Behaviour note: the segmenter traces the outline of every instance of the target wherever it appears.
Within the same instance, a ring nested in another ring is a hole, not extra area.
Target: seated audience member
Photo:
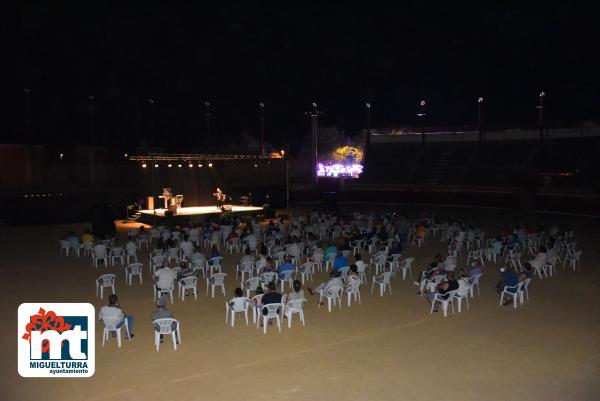
[[[174,281],[176,280],[177,276],[176,272],[167,265],[162,267],[155,272],[154,277],[155,284],[156,290],[163,290],[167,289],[174,288]]]
[[[417,280],[412,283],[420,287],[423,280],[431,278],[433,274],[438,272],[442,266],[443,260],[443,256],[439,253],[435,255],[435,259],[427,268],[422,270],[417,277]]]
[[[234,290],[234,293],[235,297],[229,301],[229,304],[231,308],[241,308],[243,307],[245,303],[250,301],[248,298],[243,295],[243,290],[239,287]]]
[[[334,257],[337,253],[337,249],[335,245],[331,242],[329,242],[328,245],[329,246],[325,249],[324,256],[325,259]]]
[[[463,296],[467,295],[470,289],[471,285],[471,283],[464,269],[461,268],[459,271],[458,287],[457,293],[459,296]]]
[[[440,295],[445,301],[449,295],[448,293],[452,291],[458,290],[459,284],[455,278],[454,272],[449,272],[447,275],[447,281],[442,282],[436,286],[436,292],[431,292],[427,294],[428,301],[431,303],[433,302],[436,294]],[[438,305],[437,303],[434,309],[434,312],[437,312]]]
[[[86,229],[82,237],[82,242],[92,242],[94,241],[94,237],[89,229]]]
[[[500,294],[506,286],[513,287],[517,285],[519,281],[517,274],[507,267],[501,267],[500,269],[501,275],[501,279],[498,283],[495,288],[497,293]],[[505,294],[503,300],[503,305],[509,305],[512,301],[512,295]]]
[[[156,302],[156,308],[151,314],[151,319],[153,322],[158,319],[175,318],[171,310],[165,307],[166,303],[164,297],[159,297]],[[177,324],[173,321],[171,329],[175,330]],[[163,343],[163,336],[161,333],[160,338],[160,342]],[[155,327],[155,330],[158,330],[158,327]]]
[[[302,289],[302,285],[300,280],[294,280],[293,283],[293,290],[289,293],[287,298],[288,302],[293,300],[300,299],[306,299],[306,298]]]
[[[311,295],[314,295],[314,293],[318,293],[318,294],[322,291],[326,291],[333,287],[343,287],[343,282],[341,278],[341,274],[338,270],[334,270],[331,274],[331,278],[326,282],[319,284],[314,290],[309,287],[306,287]]]
[[[393,255],[401,255],[402,253],[402,248],[400,243],[396,242],[394,242],[390,248],[387,256],[389,257]]]
[[[361,284],[362,283],[360,278],[358,274],[358,268],[356,264],[352,264],[350,267],[349,273],[346,278],[344,285],[346,289],[347,290],[354,289],[358,288]]]
[[[335,270],[339,270],[339,269],[344,267],[348,267],[349,265],[348,259],[344,256],[342,255],[340,255],[336,257],[333,264],[333,269]]]
[[[469,271],[468,276],[469,280],[472,280],[476,275],[483,274],[483,265],[481,261],[477,260],[472,263],[471,268]]]
[[[287,271],[294,271],[296,268],[291,259],[286,257],[285,262],[285,263],[280,265],[277,269],[277,272],[279,276],[279,279],[283,279],[285,275],[284,272]]]
[[[126,315],[123,311],[116,294],[111,294],[108,299],[109,303],[108,306],[104,306],[100,309],[99,316],[100,319],[109,318],[113,317],[119,320],[117,327],[118,328],[122,327],[125,323],[125,319],[127,319],[127,323],[131,339],[134,336],[133,331],[133,321],[134,319],[132,315]],[[117,334],[112,332],[114,338]]]
[[[529,263],[524,263],[523,266],[523,271],[518,274],[519,283],[520,282],[524,281],[528,278],[533,278],[534,276],[533,272],[534,273],[532,265]]]
[[[354,256],[355,260],[354,264],[357,266],[358,270],[361,270],[361,268],[367,267],[362,259],[362,255],[361,254],[357,254]]]

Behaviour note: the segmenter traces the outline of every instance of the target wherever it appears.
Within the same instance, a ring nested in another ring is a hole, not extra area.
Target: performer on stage
[[[225,199],[225,195],[224,195],[219,187],[218,188],[217,186],[215,194],[214,192],[213,195],[216,199],[217,205],[217,209],[221,210],[223,203]]]

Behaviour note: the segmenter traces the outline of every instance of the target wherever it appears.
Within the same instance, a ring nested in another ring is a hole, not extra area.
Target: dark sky
[[[566,2],[547,2],[541,7],[527,6],[526,2],[506,1],[503,7],[491,7],[482,2],[467,8],[453,4],[414,6],[399,5],[393,9],[372,9],[368,2],[355,9],[326,6],[290,9],[260,8],[253,2],[247,5],[209,8],[199,2],[184,9],[166,2],[160,7],[115,6],[97,2],[93,5],[22,5],[18,34],[14,44],[17,75],[30,92],[32,129],[23,136],[26,118],[24,90],[17,88],[11,102],[21,110],[11,115],[13,142],[89,142],[88,94],[95,95],[95,142],[131,146],[149,137],[149,97],[155,98],[156,142],[174,148],[174,144],[190,145],[202,142],[205,131],[203,101],[212,103],[211,131],[216,144],[233,146],[244,131],[256,136],[258,129],[258,102],[265,102],[266,137],[270,142],[298,145],[309,126],[303,113],[314,99],[325,112],[322,124],[337,125],[351,132],[365,125],[364,101],[373,102],[372,126],[410,126],[416,123],[417,103],[422,98],[427,99],[429,124],[433,126],[471,126],[476,118],[476,97],[484,96],[486,121],[489,126],[511,127],[536,125],[535,106],[540,89],[545,91],[549,124],[568,125],[599,117],[598,61],[597,29],[592,10]]]

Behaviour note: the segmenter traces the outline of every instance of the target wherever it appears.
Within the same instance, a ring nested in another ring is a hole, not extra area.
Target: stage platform
[[[196,223],[200,223],[210,219],[217,218],[225,213],[232,214],[237,216],[244,215],[250,215],[264,211],[262,207],[232,205],[232,211],[223,212],[215,206],[207,206],[187,207],[179,208],[177,214],[172,216],[165,216],[166,209],[146,210],[140,210],[140,215],[137,220],[138,222],[151,225],[161,224],[181,224],[188,220]]]

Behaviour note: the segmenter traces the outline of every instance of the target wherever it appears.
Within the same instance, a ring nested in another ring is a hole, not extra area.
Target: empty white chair
[[[398,264],[398,270],[399,268],[402,272],[402,278],[406,280],[406,276],[407,272],[409,272],[411,277],[412,277],[412,264],[414,260],[414,258],[410,257],[405,259],[405,260]]]
[[[546,269],[546,265],[536,260],[531,260],[529,263],[534,270],[534,274],[537,273],[540,279],[543,279],[542,273],[547,279],[548,277],[548,273]]]
[[[171,318],[165,318],[161,319],[157,319],[153,321],[154,333],[154,342],[158,353],[160,345],[160,339],[161,335],[166,336],[171,334],[174,350],[177,350],[177,343],[181,344],[180,330],[180,326],[179,322],[175,319]]]
[[[235,323],[235,318],[236,314],[241,313],[245,314],[244,315],[247,326],[249,324],[248,319],[248,308],[250,305],[250,301],[248,298],[244,298],[240,297],[241,298],[235,298],[229,301],[230,302],[225,301],[226,311],[226,316],[225,323],[227,324],[229,317],[230,312],[231,314],[231,326],[234,327]]]
[[[395,272],[398,266],[398,261],[401,256],[401,254],[392,254],[386,262],[389,267],[389,271]]]
[[[500,295],[500,305],[504,304],[503,303],[503,299],[505,294],[509,295],[512,297],[514,308],[518,308],[517,307],[518,300],[520,295],[519,294],[524,283],[525,282],[519,282],[517,285],[513,286],[504,286],[502,293]]]
[[[379,287],[380,291],[380,295],[382,298],[385,292],[386,288],[389,288],[390,295],[392,293],[391,288],[391,276],[394,274],[391,272],[385,272],[380,275],[373,278],[372,285],[371,293],[373,293],[374,286],[376,283]]]
[[[69,251],[71,248],[71,246],[69,242],[65,240],[59,240],[60,250],[60,252],[61,256],[63,252],[64,252],[66,256],[69,256]]]
[[[240,242],[239,238],[232,238],[228,240],[227,241],[227,251],[229,254],[233,254],[235,252],[234,251],[239,253],[240,249]]]
[[[529,301],[528,288],[532,280],[532,278],[526,278],[523,282],[523,284],[519,292],[520,299],[520,303],[523,304],[524,300],[524,293],[526,298]]]
[[[246,294],[249,299],[251,291],[256,291],[260,283],[260,281],[259,277],[252,277],[241,283],[241,288],[246,291]]]
[[[264,334],[266,334],[269,320],[276,319],[279,331],[281,332],[281,314],[283,311],[284,305],[281,303],[274,303],[270,304],[259,306],[260,312],[260,316],[257,320],[257,328],[260,320],[262,320],[263,326]]]
[[[350,307],[352,298],[354,298],[354,303],[358,302],[360,305],[361,303],[360,289],[361,281],[359,280],[353,280],[350,285],[346,286],[345,291],[345,292],[347,296],[347,303],[348,307]]]
[[[180,280],[178,290],[179,288],[179,294],[182,301],[184,300],[186,291],[189,290],[193,291],[194,299],[197,300],[197,277],[193,276],[189,276],[191,277],[185,277]]]
[[[304,304],[306,303],[306,299],[297,299],[286,302],[288,303],[285,306],[285,310],[284,314],[287,318],[288,322],[288,328],[291,328],[292,322],[292,317],[294,313],[298,314],[303,326],[305,326],[304,311]]]
[[[135,275],[139,276],[139,280],[141,285],[142,283],[142,278],[143,264],[141,263],[133,263],[128,265],[125,269],[125,274],[126,282],[130,287],[132,284],[132,277]]]
[[[115,285],[116,275],[114,274],[104,274],[99,277],[96,281],[96,295],[97,297],[99,293],[100,299],[103,299],[103,288],[108,288],[109,286],[112,290],[113,295],[115,292]]]
[[[568,261],[573,271],[576,271],[577,267],[580,271],[581,270],[580,263],[580,256],[582,255],[582,251],[572,251],[570,249],[563,261],[563,267],[566,261]]]
[[[174,248],[169,248],[168,247],[166,256],[168,264],[169,262],[170,264],[173,260],[176,264],[179,263],[179,248],[172,247]]]
[[[334,307],[337,301],[341,310],[341,300],[342,286],[333,286],[328,289],[322,289],[320,292],[319,302],[318,309],[319,309],[324,298],[327,299],[328,307],[328,311],[331,312],[332,310],[332,303]]]
[[[263,272],[259,277],[261,284],[262,282],[263,287],[265,287],[271,282],[275,282],[275,284],[277,284],[278,278],[278,274],[274,272]]]
[[[455,292],[452,302],[456,299],[458,302],[458,312],[461,313],[462,311],[462,300],[464,299],[466,303],[467,309],[469,311],[469,303],[468,299],[471,288],[471,283],[466,279],[459,279],[459,288]]]
[[[305,279],[310,279],[311,282],[312,280],[314,262],[307,262],[298,267],[297,272],[300,273],[301,277],[301,283],[303,284],[305,283]]]
[[[224,297],[225,295],[225,287],[224,280],[227,275],[226,273],[214,273],[211,277],[206,279],[206,293],[208,296],[209,285],[211,288],[211,295],[214,299],[215,287],[221,287],[222,293]]]
[[[370,261],[370,266],[374,266],[375,268],[375,275],[376,275],[380,274],[379,273],[381,269],[382,273],[385,268],[385,265],[387,261],[387,257],[386,257],[385,253],[381,253],[374,255],[374,256]]]
[[[108,339],[110,331],[116,333],[117,344],[120,349],[121,346],[121,328],[125,328],[126,333],[129,340],[131,340],[128,324],[128,318],[122,319],[115,317],[111,317],[103,316],[102,320],[104,324],[102,340],[102,347]],[[124,325],[120,327],[117,327],[122,320],[124,320]]]
[[[137,254],[136,253],[136,249],[132,248],[128,248],[127,250],[126,248],[126,263],[129,264],[131,259],[133,259],[134,262],[138,262]]]
[[[443,311],[444,317],[447,317],[447,311],[449,302],[452,308],[452,312],[454,313],[454,309],[453,298],[455,297],[456,291],[450,291],[444,294],[435,293],[434,298],[431,304],[430,314],[433,313],[435,307],[436,301],[442,304]]]
[[[241,273],[241,280],[243,283],[245,275],[247,274],[249,278],[253,276],[254,262],[243,262],[240,264],[236,265],[236,276]]]

